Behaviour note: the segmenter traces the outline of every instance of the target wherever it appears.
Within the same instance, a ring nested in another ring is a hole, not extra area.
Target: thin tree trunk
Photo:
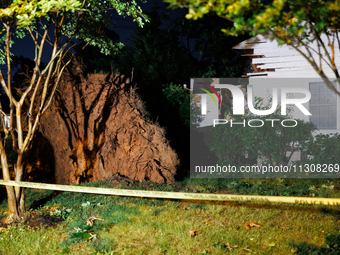
[[[24,205],[24,188],[20,187],[15,187],[15,190],[16,202],[19,215],[21,215],[23,214],[25,210]],[[17,163],[15,166],[15,172],[16,176],[15,177],[15,181],[22,181],[23,175],[23,166],[22,159],[23,155],[24,154],[20,153],[18,155]]]
[[[19,215],[15,193],[14,187],[10,186],[6,186],[7,195],[8,197],[9,221],[19,219]],[[10,176],[9,171],[7,157],[5,149],[2,142],[3,141],[1,137],[0,138],[0,145],[1,161],[3,176],[4,180],[10,180]]]

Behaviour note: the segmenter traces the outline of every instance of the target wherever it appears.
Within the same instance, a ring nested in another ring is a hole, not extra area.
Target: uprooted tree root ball
[[[108,179],[117,174],[136,181],[150,180],[157,183],[174,181],[178,159],[165,137],[164,129],[157,124],[148,120],[142,105],[129,78],[115,74],[106,75],[102,74],[92,74],[85,77],[80,67],[75,65],[76,74],[66,73],[61,83],[51,106],[41,118],[40,133],[33,142],[31,149],[27,155],[40,153],[26,166],[33,172],[45,167],[34,162],[40,157],[46,157],[42,154],[54,153],[54,160],[49,167],[54,170],[55,181],[60,184],[78,183]],[[51,145],[49,151],[35,150],[43,136]]]

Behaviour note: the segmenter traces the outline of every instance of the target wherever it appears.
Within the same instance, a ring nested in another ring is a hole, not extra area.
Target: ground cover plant
[[[56,192],[35,189],[26,191],[28,211],[24,221],[8,225],[0,225],[0,254],[73,254],[224,254],[228,252],[235,254],[339,254],[338,249],[340,243],[339,206],[293,205],[283,204],[227,202],[223,203],[137,198],[64,192]],[[119,183],[113,181],[95,182],[82,185],[119,188],[204,193],[251,194],[294,196],[339,197],[340,189],[340,180],[336,179],[187,179],[173,184],[157,184],[149,182],[140,182],[126,181]],[[7,213],[5,199],[0,206],[1,216],[5,217]],[[40,221],[41,225],[35,224],[32,219],[42,217],[49,218],[48,222]]]

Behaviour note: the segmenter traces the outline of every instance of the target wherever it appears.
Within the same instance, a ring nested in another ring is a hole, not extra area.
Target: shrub
[[[200,121],[200,108],[196,106],[197,105],[192,103],[193,99],[193,95],[191,94],[189,89],[185,89],[182,85],[178,85],[172,83],[164,85],[162,91],[168,101],[171,105],[177,109],[178,116],[181,121],[186,127],[190,128],[191,125],[197,125]]]
[[[213,142],[208,145],[218,158],[218,164],[223,165],[241,165],[241,156],[246,153],[250,154],[250,158],[257,157],[258,154],[256,149],[254,149],[255,146],[251,143],[255,141],[251,137],[251,128],[247,126],[245,128],[241,125],[236,125],[232,127],[229,125],[217,125],[212,130]],[[233,121],[237,121],[239,122],[244,121],[239,117],[233,119]]]
[[[319,134],[314,137],[316,138],[311,138],[306,142],[302,148],[302,152],[308,156],[302,163],[315,164],[332,164],[339,163],[340,147],[340,134],[336,133],[334,134]]]
[[[251,157],[261,156],[264,160],[272,165],[287,165],[295,151],[300,150],[306,142],[313,138],[312,133],[315,129],[314,125],[308,122],[301,120],[296,120],[297,124],[295,127],[285,127],[281,125],[282,120],[290,119],[291,108],[286,115],[281,115],[279,107],[276,111],[269,116],[248,115],[242,116],[233,116],[233,122],[240,122],[254,120],[259,120],[251,122],[253,126],[257,125],[262,127],[252,127],[240,125],[235,125],[232,127],[228,124],[222,125],[218,125],[213,129],[214,142],[209,144],[212,151],[214,151],[219,159],[219,164],[227,164],[240,165],[240,159],[241,155],[246,153]],[[265,110],[270,108],[267,106],[262,106],[263,102],[263,98],[255,98],[255,108],[259,110]],[[275,121],[265,121],[268,119],[275,119]],[[230,116],[230,111],[226,114]]]

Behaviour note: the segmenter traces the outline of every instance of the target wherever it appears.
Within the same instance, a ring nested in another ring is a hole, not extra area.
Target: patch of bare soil
[[[32,214],[31,214],[25,219],[24,224],[25,224],[34,229],[38,229],[42,227],[42,226],[46,228],[49,227],[55,227],[59,224],[63,222],[64,220],[60,218],[53,215],[45,214],[40,214],[34,213]]]
[[[55,227],[59,224],[63,222],[64,220],[60,218],[53,215],[50,215],[46,212],[40,213],[34,212],[30,212],[25,214],[25,215],[21,221],[16,221],[12,223],[7,223],[6,218],[6,217],[1,218],[0,221],[0,228],[7,228],[13,224],[17,225],[21,223],[22,224],[27,226],[30,228],[35,229],[39,229],[42,227],[47,228],[51,227]]]

